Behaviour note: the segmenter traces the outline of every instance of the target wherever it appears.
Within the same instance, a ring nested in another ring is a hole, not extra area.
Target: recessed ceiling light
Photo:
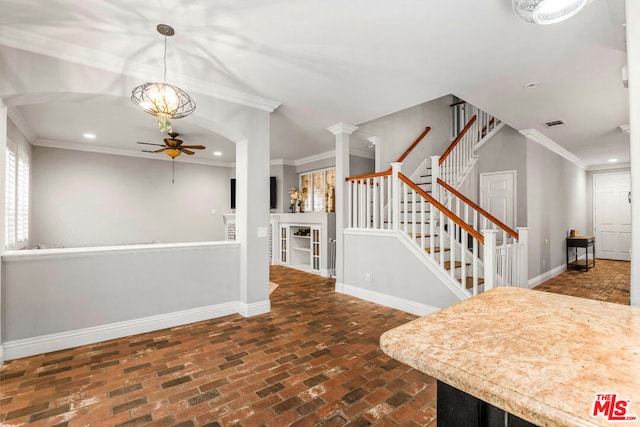
[[[540,86],[541,83],[536,81],[532,82],[530,82],[525,84],[523,87],[526,89],[532,89],[537,87]]]
[[[223,153],[219,151],[215,151],[214,150],[213,155],[217,156],[221,156],[222,154]]]
[[[616,158],[612,158],[608,160],[610,163],[614,163],[618,162],[618,159]]]
[[[84,138],[89,139],[95,139],[96,137],[96,135],[92,133],[84,133],[83,136]]]

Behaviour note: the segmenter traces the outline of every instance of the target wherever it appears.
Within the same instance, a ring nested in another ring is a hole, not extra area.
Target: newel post
[[[519,264],[521,277],[520,278],[521,282],[517,285],[520,287],[528,287],[528,236],[530,228],[528,227],[517,227],[518,234],[519,238],[518,240],[522,245],[520,255]]]
[[[487,291],[493,289],[496,283],[496,262],[495,255],[497,231],[495,230],[481,230],[484,237],[484,257],[483,261],[484,267],[484,290]]]
[[[400,181],[398,176],[401,171],[402,163],[400,162],[391,162],[392,172],[392,230],[400,230],[400,212],[401,208],[400,191]]]
[[[440,177],[440,167],[439,163],[440,157],[439,155],[431,156],[431,174],[432,184],[431,186],[432,190],[432,194],[435,199],[442,202],[440,195],[440,187],[437,181]]]

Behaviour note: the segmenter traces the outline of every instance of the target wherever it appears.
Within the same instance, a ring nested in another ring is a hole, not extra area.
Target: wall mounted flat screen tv
[[[276,209],[277,205],[276,177],[271,175],[270,180],[270,209]],[[230,195],[231,209],[236,209],[236,179],[232,178],[230,181]]]

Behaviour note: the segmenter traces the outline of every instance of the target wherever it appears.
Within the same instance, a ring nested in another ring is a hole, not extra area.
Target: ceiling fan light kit
[[[580,11],[590,0],[513,0],[513,8],[515,15],[526,22],[545,25],[560,22],[571,17]]]
[[[171,120],[186,117],[195,111],[196,105],[192,98],[183,90],[175,86],[166,83],[166,53],[167,37],[175,34],[174,30],[171,26],[164,24],[158,24],[157,31],[164,36],[164,80],[162,83],[154,82],[145,83],[134,88],[132,92],[131,99],[133,103],[144,111],[156,117],[160,131],[172,132]]]

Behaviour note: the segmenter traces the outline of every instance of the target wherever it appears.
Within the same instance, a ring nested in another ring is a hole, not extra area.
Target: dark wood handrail
[[[477,120],[477,115],[474,115],[471,119],[456,138],[452,143],[447,149],[441,157],[439,161],[439,165],[441,165],[466,133],[470,128],[473,123]]]
[[[345,181],[353,181],[384,176],[389,176],[392,174],[391,170],[386,170],[388,171],[385,171],[355,176],[345,178]]]
[[[477,211],[482,215],[495,224],[510,235],[517,240],[519,240],[519,234],[511,228],[496,218],[488,212],[472,201],[466,197],[461,193],[455,189],[439,178],[438,177],[437,181],[440,185]]]
[[[428,201],[446,216],[471,235],[482,244],[484,244],[484,238],[481,234],[466,223],[434,198],[419,187],[403,174],[399,172],[398,176],[405,183]]]
[[[422,140],[429,132],[431,129],[430,127],[426,127],[425,129],[412,144],[398,159],[397,162],[402,162],[410,153]]]

